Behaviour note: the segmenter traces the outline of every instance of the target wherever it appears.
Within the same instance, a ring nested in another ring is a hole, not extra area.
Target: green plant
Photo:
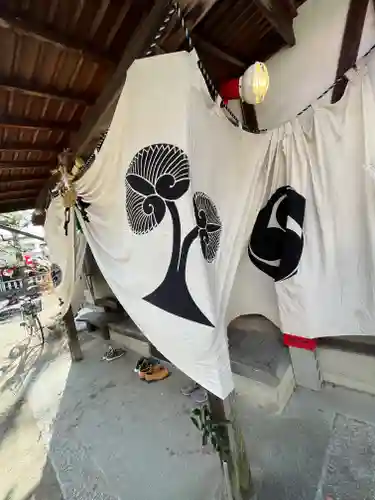
[[[193,409],[190,417],[193,423],[202,434],[202,446],[206,446],[210,440],[213,447],[220,455],[221,458],[229,453],[229,444],[227,427],[231,422],[227,420],[216,422],[213,417],[208,405],[204,405]]]

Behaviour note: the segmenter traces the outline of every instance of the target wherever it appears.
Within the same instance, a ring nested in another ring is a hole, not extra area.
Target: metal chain
[[[236,127],[240,127],[244,130],[250,132],[250,130],[247,126],[243,125],[237,116],[232,112],[228,106],[224,101],[220,95],[214,83],[206,69],[203,64],[201,60],[198,61],[198,66],[209,90],[209,92],[213,100],[215,101],[219,100],[220,107],[224,109],[227,113],[229,115],[228,118]],[[178,17],[181,25],[184,31],[185,37],[188,44],[189,51],[193,50],[194,44],[191,36],[190,31],[187,26],[184,16],[177,0],[173,2]]]
[[[194,48],[193,42],[190,33],[189,29],[187,26],[186,20],[178,1],[173,1],[174,8],[177,14],[177,16],[179,20],[185,35],[185,38],[188,44],[188,50],[189,52],[193,50]]]
[[[250,130],[246,125],[240,123],[240,121],[223,100],[219,94],[212,80],[204,66],[201,60],[198,61],[198,66],[202,74],[207,85],[212,98],[215,100],[219,97],[220,106],[229,114],[232,119],[230,121],[234,123],[236,126],[241,127],[244,131],[252,133],[261,133],[268,132],[268,129],[258,129],[254,131]],[[175,9],[180,21],[180,23],[184,31],[186,40],[187,40],[189,47],[191,51],[194,47],[192,39],[181,9],[178,3],[178,0],[174,0]],[[331,86],[326,89],[323,93],[318,96],[316,100],[323,98],[336,84],[348,78],[344,75],[335,80]],[[309,104],[296,115],[299,116],[309,109],[313,105]],[[372,52],[375,48],[375,44],[361,57],[364,58]],[[356,67],[356,63],[351,67],[351,69]]]
[[[174,14],[176,13],[184,33],[188,46],[189,51],[194,50],[194,44],[182,10],[177,0],[172,0],[171,5],[162,23],[154,37],[145,55],[147,56],[151,55],[165,31]],[[214,83],[200,59],[198,65],[213,100],[215,101],[219,100],[220,107],[224,109],[228,115],[228,119],[236,126],[247,132],[254,133],[260,133],[267,132],[267,129],[250,130],[246,125],[242,124],[238,117],[230,110],[228,106],[221,97]],[[108,133],[108,129],[102,133],[94,150],[86,161],[83,167],[79,173],[79,178],[88,169],[95,159],[96,155],[101,148]],[[317,99],[318,100],[325,96],[335,85],[347,77],[344,75],[335,80],[335,82],[320,95]],[[311,103],[297,114],[298,117],[311,107]],[[364,54],[363,58],[372,52],[375,48],[375,44]],[[356,65],[356,64],[353,65],[353,69]]]
[[[184,33],[188,46],[189,51],[194,50],[194,44],[183,13],[178,1],[174,0],[171,5],[147,52],[146,55],[151,55],[157,45],[157,43],[163,35],[172,17],[176,13]],[[252,133],[263,133],[269,131],[265,129],[252,130],[241,122],[235,114],[230,109],[221,97],[215,85],[201,60],[198,60],[198,66],[206,83],[213,101],[219,99],[219,104],[229,115],[228,119],[237,127],[241,127],[244,131]],[[107,129],[101,136],[93,152],[87,160],[82,170],[82,173],[86,171],[94,160],[98,151],[100,150],[107,135],[108,131]],[[318,100],[325,96],[336,84],[346,79],[345,75],[336,79],[334,83],[323,92],[317,99]],[[309,104],[296,115],[299,116],[310,108],[312,104]],[[375,48],[375,43],[363,56],[363,58],[370,54]],[[356,65],[356,64],[353,65],[353,69]]]
[[[157,43],[163,35],[172,17],[176,10],[176,7],[174,3],[172,3],[163,21],[153,39],[145,55],[148,56],[152,55],[156,46],[157,46]]]
[[[158,42],[163,35],[171,19],[176,11],[176,6],[172,1],[170,8],[169,8],[163,21],[153,39],[148,49],[145,54],[145,56],[149,56],[153,53],[156,46]],[[97,143],[93,151],[90,155],[85,162],[76,179],[80,178],[88,169],[94,161],[104,142],[106,138],[108,133],[108,129],[101,134]]]

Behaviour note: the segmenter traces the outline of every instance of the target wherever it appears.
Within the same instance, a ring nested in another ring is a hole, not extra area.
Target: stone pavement
[[[0,324],[0,500],[62,500],[61,492],[54,470],[51,465],[35,419],[25,400],[28,388],[39,368],[60,351],[58,344],[47,345],[43,351],[34,339],[26,338],[23,330],[19,325],[20,318],[14,318],[14,320]],[[49,296],[46,301],[48,306],[48,312],[43,314],[43,320],[48,320],[49,316],[55,314],[54,299]]]
[[[192,402],[178,392],[187,379],[174,368],[169,379],[152,385],[141,382],[133,371],[137,357],[131,353],[111,363],[99,361],[105,349],[104,341],[92,335],[83,334],[84,362],[72,365],[67,350],[57,342],[48,346],[49,351],[44,358],[37,360],[23,396],[38,428],[38,435],[48,451],[48,459],[55,472],[64,498],[68,500],[143,500],[147,498],[170,500],[207,500],[213,493],[220,478],[217,457],[209,450],[201,450],[199,433],[189,420]],[[329,496],[336,500],[373,500],[375,496],[375,401],[372,397],[338,388],[329,387],[318,393],[298,389],[282,415],[274,415],[261,408],[256,408],[246,399],[239,400],[239,411],[259,500],[324,500]],[[35,496],[37,500],[58,500],[52,496]],[[14,499],[8,496],[0,489],[0,500]],[[0,458],[4,445],[0,443]],[[15,495],[15,500],[27,500]],[[19,455],[16,446],[13,455]]]

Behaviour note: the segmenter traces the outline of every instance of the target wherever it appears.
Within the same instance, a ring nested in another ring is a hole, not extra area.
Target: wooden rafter
[[[16,32],[30,36],[42,41],[54,44],[68,50],[73,50],[90,59],[98,63],[111,64],[113,63],[107,54],[102,52],[91,44],[83,40],[66,35],[60,32],[53,26],[44,24],[28,18],[23,15],[14,13],[9,9],[7,0],[0,0],[0,20],[2,24],[10,28]]]
[[[200,0],[189,0],[187,5],[183,12],[186,23],[189,29],[190,33],[202,22],[209,12],[219,0],[204,0],[203,2]],[[185,36],[182,30],[179,25],[177,32],[172,35],[168,41],[172,46],[181,49],[185,42]]]
[[[86,105],[92,104],[92,101],[88,101],[86,96],[81,95],[77,95],[67,90],[62,91],[52,87],[45,87],[28,82],[20,79],[0,77],[0,90],[3,90],[11,92],[17,92],[32,96],[52,99]]]
[[[142,21],[127,45],[113,76],[98,98],[95,104],[87,111],[82,124],[78,132],[71,137],[70,146],[73,152],[80,154],[84,152],[92,137],[93,132],[97,129],[102,117],[105,116],[118,97],[125,82],[127,72],[130,66],[137,57],[140,57],[147,48],[157,30],[163,21],[170,0],[155,0],[155,3],[147,17]]]
[[[0,143],[0,152],[35,152],[50,153],[57,154],[63,149],[62,145],[58,146],[47,143],[41,143],[11,142]]]
[[[286,5],[283,0],[254,0],[255,3],[264,16],[270,23],[288,45],[292,46],[296,43],[293,25],[293,16],[290,9]]]
[[[61,131],[66,132],[78,130],[80,124],[73,122],[59,122],[43,120],[33,120],[24,118],[20,118],[11,116],[1,115],[0,118],[0,128],[17,128],[21,129],[42,130]]]
[[[227,62],[242,69],[246,69],[248,65],[242,60],[231,54],[227,51],[220,48],[207,40],[202,38],[198,35],[195,32],[192,37],[197,46],[198,52],[200,48],[204,50],[215,56],[223,61]]]
[[[8,191],[10,186],[11,189],[17,188],[17,189],[30,189],[34,185],[35,189],[40,188],[48,177],[46,176],[40,176],[40,177],[29,179],[5,180],[7,181],[1,180],[0,183],[0,193]]]
[[[12,170],[22,168],[20,169],[27,168],[42,168],[46,169],[48,168],[52,169],[55,168],[56,164],[51,162],[52,161],[15,161],[11,160],[7,161],[0,160],[0,169],[4,169],[4,168]]]
[[[289,11],[293,18],[297,16],[297,10],[296,1],[294,0],[281,0],[287,10],[289,10]]]
[[[96,102],[92,107],[88,109],[83,122],[78,132],[70,138],[70,148],[76,154],[84,154],[86,149],[99,125],[101,121],[113,105],[118,97],[126,80],[126,73],[133,61],[138,57],[146,50],[154,35],[164,19],[169,2],[169,0],[155,0],[154,5],[146,18],[143,19],[135,33],[127,45],[120,61],[113,76],[98,98]],[[36,201],[35,207],[41,210],[45,209],[48,205],[49,192],[56,183],[58,176],[53,174],[45,183],[40,192]]]
[[[22,199],[18,201],[14,201],[4,200],[4,202],[0,202],[0,213],[4,213],[13,212],[17,211],[30,209],[34,207],[35,201],[35,197],[32,198]]]
[[[342,41],[339,59],[336,74],[336,79],[343,77],[348,69],[352,67],[355,63],[357,58],[366,15],[368,6],[369,0],[351,0],[349,6]],[[331,102],[334,103],[338,101],[343,95],[345,91],[348,80],[344,78],[335,85],[332,93]]]
[[[10,190],[5,192],[1,192],[0,195],[0,202],[5,201],[16,200],[24,198],[29,198],[33,197],[35,199],[38,193],[38,192],[35,188],[33,189],[26,189]]]

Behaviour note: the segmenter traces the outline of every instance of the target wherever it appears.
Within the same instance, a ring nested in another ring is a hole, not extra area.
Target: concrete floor
[[[13,394],[23,394],[25,413],[0,442],[0,471],[6,470],[7,483],[0,482],[0,500],[60,500],[54,470],[64,498],[68,500],[142,500],[149,498],[168,500],[208,500],[215,490],[220,477],[217,457],[209,450],[202,450],[198,433],[189,420],[192,402],[178,392],[187,379],[175,369],[166,381],[149,385],[141,382],[133,371],[136,359],[131,353],[111,363],[99,361],[105,347],[101,339],[85,334],[83,338],[84,361],[71,366],[68,352],[60,342],[48,344],[47,351],[32,364],[32,374],[12,386]],[[338,388],[328,387],[319,393],[298,389],[282,415],[275,415],[253,406],[245,397],[238,401],[240,419],[247,444],[258,500],[324,500],[328,497],[338,500],[374,500],[375,493],[375,398]],[[26,470],[31,470],[31,463],[36,467],[35,478],[25,482],[47,484],[50,493],[29,496],[22,491]],[[14,427],[22,431],[22,440],[9,441]],[[0,333],[0,348],[4,353],[3,343],[13,343],[8,334]],[[8,393],[8,408],[18,408]],[[10,362],[4,355],[1,366]],[[21,464],[30,456],[24,468]]]

